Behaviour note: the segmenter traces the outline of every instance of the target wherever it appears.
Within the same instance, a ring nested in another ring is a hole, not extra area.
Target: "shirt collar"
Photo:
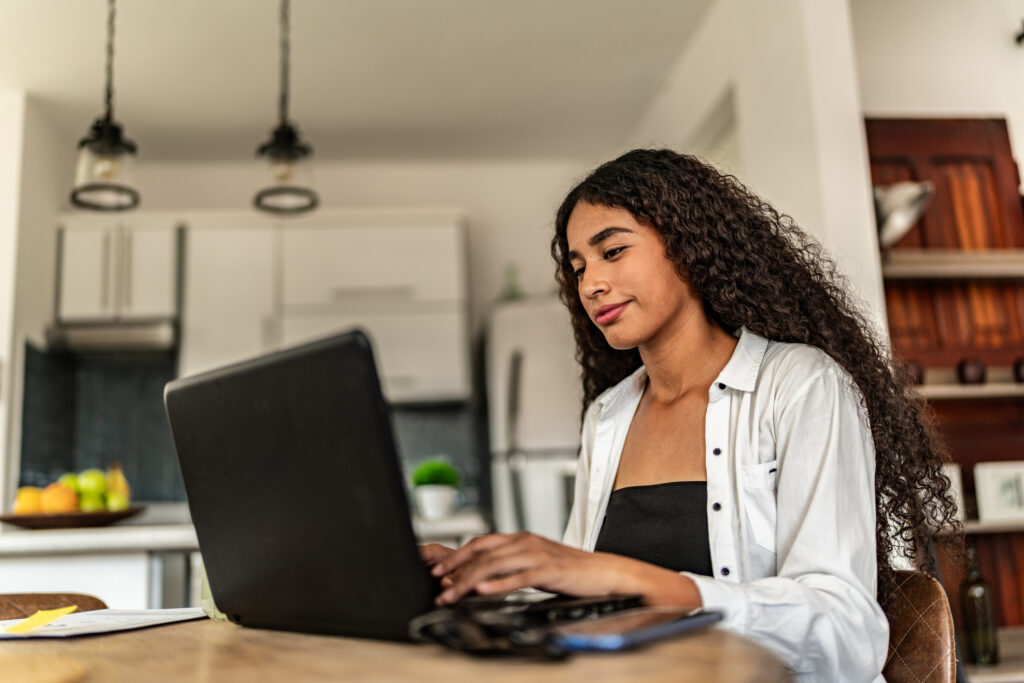
[[[741,326],[733,335],[740,337],[738,343],[731,357],[712,385],[711,390],[713,398],[723,390],[719,385],[742,391],[749,392],[754,390],[762,361],[768,345],[768,340]],[[596,399],[603,414],[613,413],[635,402],[642,393],[647,379],[646,369],[642,364],[630,375]]]
[[[716,385],[723,384],[730,388],[742,391],[749,392],[754,390],[762,361],[768,345],[768,340],[742,327],[737,331],[739,341],[730,359],[713,384],[713,388],[720,388]]]

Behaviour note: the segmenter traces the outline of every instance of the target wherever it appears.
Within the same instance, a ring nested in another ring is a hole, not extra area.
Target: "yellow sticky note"
[[[17,635],[24,635],[55,620],[76,610],[76,604],[71,606],[49,610],[40,610],[16,624],[7,628],[5,632]]]

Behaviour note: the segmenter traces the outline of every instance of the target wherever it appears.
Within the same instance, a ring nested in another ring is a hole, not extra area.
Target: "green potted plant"
[[[416,504],[421,516],[426,519],[439,519],[451,515],[454,505],[456,492],[460,479],[458,471],[443,458],[433,457],[422,462],[413,470],[411,480]]]

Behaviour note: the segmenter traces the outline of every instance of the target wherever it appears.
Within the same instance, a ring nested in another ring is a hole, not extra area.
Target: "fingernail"
[[[438,598],[438,604],[445,604],[451,602],[452,596],[451,591],[444,591]]]
[[[434,576],[439,576],[444,573],[442,570],[442,566],[440,565],[435,565],[431,570],[431,574]]]

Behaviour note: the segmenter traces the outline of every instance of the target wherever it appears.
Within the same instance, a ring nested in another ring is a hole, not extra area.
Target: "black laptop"
[[[432,609],[439,587],[421,560],[411,523],[400,462],[395,448],[387,404],[382,396],[369,339],[357,330],[168,383],[164,398],[188,499],[214,601],[231,620],[245,626],[403,640],[410,638],[409,620]],[[531,593],[510,596],[515,600],[465,599],[459,603],[475,613],[496,609],[503,617],[537,624],[583,618],[640,605],[639,595],[578,599]]]
[[[436,592],[434,581],[419,558],[387,407],[382,395],[368,338],[357,330],[167,384],[164,398],[193,520],[215,603],[234,622],[250,626],[395,639],[407,639],[409,619],[431,608]]]

